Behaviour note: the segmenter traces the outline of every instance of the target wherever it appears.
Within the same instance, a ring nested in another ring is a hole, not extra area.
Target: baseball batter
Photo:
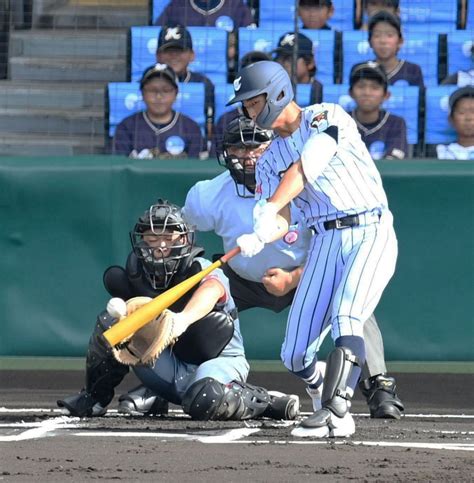
[[[278,135],[258,161],[256,175],[256,198],[260,200],[254,210],[254,232],[240,236],[237,240],[244,256],[254,256],[262,250],[265,244],[281,237],[291,225],[290,201],[303,212],[306,223],[313,233],[306,262],[289,315],[282,357],[286,367],[305,381],[313,392],[320,392],[322,407],[293,430],[293,435],[314,437],[349,436],[355,432],[355,424],[349,411],[351,399],[366,357],[362,323],[371,315],[395,269],[397,254],[397,242],[386,197],[379,174],[358,132],[354,121],[340,106],[333,104],[316,104],[302,109],[293,101],[294,95],[290,78],[284,69],[275,62],[264,61],[242,68],[234,82],[235,95],[228,104],[240,102],[248,115],[262,129],[272,128]],[[328,356],[325,375],[317,368],[316,350],[326,326],[330,326],[336,348]]]

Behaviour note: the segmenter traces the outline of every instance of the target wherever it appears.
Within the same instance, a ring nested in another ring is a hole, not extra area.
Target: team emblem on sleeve
[[[325,110],[314,115],[314,116],[311,121],[310,125],[311,127],[317,129],[319,133],[320,132],[324,131],[328,126],[328,112],[329,111]]]

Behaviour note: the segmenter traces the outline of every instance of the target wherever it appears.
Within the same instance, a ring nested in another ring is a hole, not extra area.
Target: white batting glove
[[[255,232],[250,234],[245,234],[240,236],[236,241],[237,245],[241,248],[241,255],[244,257],[252,257],[260,252],[264,247],[264,243],[259,238]]]
[[[275,232],[278,231],[279,227],[277,219],[278,210],[275,204],[261,199],[255,206],[253,211],[254,231],[262,242],[268,243],[272,241]]]

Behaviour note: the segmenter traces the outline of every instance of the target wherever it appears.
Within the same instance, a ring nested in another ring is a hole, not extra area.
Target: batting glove
[[[277,219],[278,209],[274,204],[265,200],[260,200],[255,206],[253,211],[254,231],[262,242],[268,243],[272,241],[275,233],[279,228]]]
[[[236,240],[237,244],[241,249],[241,255],[244,257],[252,257],[260,252],[264,248],[264,244],[257,235],[255,232],[250,234],[246,234],[242,235]]]

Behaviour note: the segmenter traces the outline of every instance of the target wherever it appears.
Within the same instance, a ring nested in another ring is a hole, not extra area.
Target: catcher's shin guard
[[[106,312],[102,312],[98,317],[94,331],[89,341],[88,350],[86,360],[86,375],[85,388],[77,395],[69,396],[62,400],[57,401],[58,406],[67,409],[71,415],[80,417],[100,415],[100,406],[103,410],[113,398],[115,387],[119,385],[122,380],[128,372],[128,366],[118,363],[112,355],[110,350],[103,340],[102,335],[116,320]]]
[[[360,382],[359,387],[361,391],[366,398],[369,407],[371,418],[392,419],[400,419],[405,406],[396,394],[396,384],[395,379],[384,374],[380,374]]]
[[[358,365],[358,360],[347,347],[337,347],[328,355],[322,394],[322,409],[316,411],[313,415],[302,421],[301,425],[292,431],[292,435],[301,437],[308,436],[317,437],[350,436],[355,430],[354,422],[349,412],[351,395],[347,390],[348,381],[354,365]]]
[[[260,417],[267,417],[277,419],[295,419],[299,412],[299,397],[278,393],[270,393],[264,388],[237,381],[225,385],[212,378],[202,378],[187,389],[182,401],[183,408],[193,419],[204,420],[237,420],[254,419]]]

